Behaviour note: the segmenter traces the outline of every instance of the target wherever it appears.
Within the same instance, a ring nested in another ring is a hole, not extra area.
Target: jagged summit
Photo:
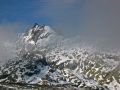
[[[33,26],[24,33],[22,33],[19,39],[18,39],[16,47],[17,47],[17,51],[18,55],[22,57],[22,56],[28,54],[26,55],[30,54],[31,56],[31,52],[33,55],[33,52],[43,51],[43,48],[46,52],[47,48],[51,48],[51,47],[55,46],[55,45],[59,40],[60,42],[61,37],[55,33],[55,32],[50,26],[44,25],[40,25],[36,23],[33,25]]]
[[[49,26],[43,25],[38,25],[36,22],[33,27],[29,29],[26,33],[25,33],[20,37],[22,38],[24,42],[33,44],[37,43],[38,40],[48,38],[50,35],[55,33]]]

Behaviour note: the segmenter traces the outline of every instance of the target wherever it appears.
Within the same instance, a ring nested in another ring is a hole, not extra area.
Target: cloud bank
[[[0,63],[4,63],[5,62],[9,59],[11,59],[15,54],[16,56],[15,51],[15,42],[17,38],[18,32],[17,34],[18,31],[21,27],[20,23],[14,22],[8,22],[10,23],[6,22],[8,23],[1,23],[0,26]]]
[[[119,49],[120,47],[120,34],[119,36],[120,30],[120,9],[119,11],[120,5],[119,6],[120,2],[119,0],[112,1],[114,0],[75,0],[59,0],[61,1],[56,0],[52,0],[50,1],[46,1],[46,7],[44,7],[42,11],[39,11],[38,9],[38,14],[41,18],[41,16],[45,16],[51,19],[53,23],[53,27],[57,30],[56,31],[62,34],[67,37],[76,37],[74,36],[80,37],[81,40],[92,44],[102,48],[106,48]]]

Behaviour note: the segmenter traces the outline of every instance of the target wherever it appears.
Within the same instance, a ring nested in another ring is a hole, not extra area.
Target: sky
[[[45,24],[50,26],[59,34],[64,36],[65,37],[76,37],[80,39],[78,42],[81,40],[91,44],[93,44],[102,48],[106,48],[119,49],[120,47],[120,0],[0,0],[0,42],[4,42],[16,40],[17,34],[23,32],[30,27],[35,23],[41,24]],[[1,46],[0,46],[1,49],[3,47]]]

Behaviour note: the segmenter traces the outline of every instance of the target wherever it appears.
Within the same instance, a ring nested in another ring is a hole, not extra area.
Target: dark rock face
[[[9,83],[28,83],[28,84],[32,83],[32,80],[29,78],[34,77],[32,78],[34,82],[34,78],[38,77],[40,79],[44,81],[45,80],[47,80],[47,82],[52,83],[54,82],[55,83],[57,82],[58,83],[54,77],[50,77],[56,75],[55,73],[57,73],[56,79],[57,77],[60,80],[65,81],[63,80],[64,76],[63,78],[60,72],[59,73],[56,69],[49,67],[51,66],[47,63],[45,58],[42,59],[34,60],[20,60],[10,61],[4,65],[2,69],[1,69],[2,71],[0,76],[1,82],[0,80],[1,84],[2,82],[6,83],[4,82]],[[39,83],[43,81],[38,81],[40,82],[36,82]]]

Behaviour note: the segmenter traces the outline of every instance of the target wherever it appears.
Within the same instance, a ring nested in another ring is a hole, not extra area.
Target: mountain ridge
[[[62,36],[56,35],[58,34],[48,26],[35,24],[34,26],[24,33],[22,34],[18,40],[16,45],[17,57],[14,58],[14,60],[9,61],[0,68],[0,82],[7,82],[12,83],[10,82],[19,83],[35,84],[42,85],[44,84],[49,85],[64,85],[68,84],[72,85],[76,87],[89,87],[93,90],[95,89],[102,90],[100,89],[107,90],[105,89],[116,90],[114,89],[119,90],[120,86],[120,74],[119,70],[120,70],[119,66],[120,62],[120,56],[118,55],[99,52],[92,52],[91,50],[84,48],[79,47],[65,48],[63,42],[65,41]],[[113,82],[117,84],[112,85]]]

